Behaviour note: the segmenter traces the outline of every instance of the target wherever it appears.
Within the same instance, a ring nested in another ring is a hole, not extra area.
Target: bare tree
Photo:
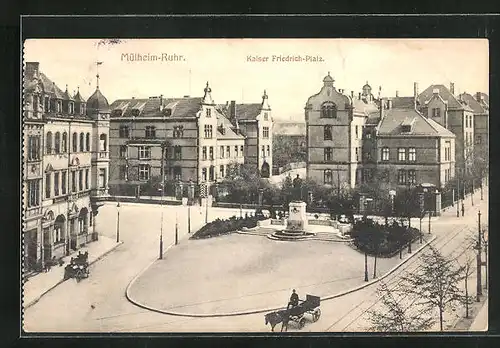
[[[465,306],[465,318],[469,318],[469,305],[470,305],[474,302],[473,300],[473,296],[469,296],[468,285],[468,278],[474,274],[474,259],[471,255],[466,252],[465,253],[465,260],[463,263],[464,289],[464,293],[465,293],[462,299],[462,302]]]
[[[372,310],[368,311],[370,321],[372,325],[370,330],[378,332],[407,332],[424,331],[430,328],[434,324],[435,320],[429,312],[428,308],[417,304],[405,295],[404,286],[401,288],[397,286],[391,289],[382,281],[377,291],[381,299],[382,307],[378,310]]]
[[[458,284],[464,279],[464,266],[458,266],[454,259],[449,259],[445,257],[435,248],[430,245],[430,253],[421,256],[422,265],[416,272],[408,276],[401,277],[405,287],[405,292],[421,300],[424,304],[430,308],[437,309],[439,313],[440,330],[443,331],[444,314],[446,309],[450,308],[454,310],[457,304],[461,303],[463,299],[463,293]]]

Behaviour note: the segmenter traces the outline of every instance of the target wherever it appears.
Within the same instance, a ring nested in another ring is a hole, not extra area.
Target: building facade
[[[111,157],[110,176],[110,185],[117,188],[123,187],[122,193],[147,182],[161,182],[163,177],[167,181],[212,186],[226,177],[232,167],[245,163],[260,164],[262,169],[266,160],[271,167],[271,149],[261,157],[257,152],[257,146],[272,146],[272,121],[266,95],[260,107],[263,113],[267,113],[267,120],[260,120],[260,114],[250,121],[246,123],[246,115],[236,113],[236,104],[217,105],[212,98],[210,85],[206,84],[203,97],[166,98],[162,96],[145,99],[119,99],[111,104],[110,153]],[[250,131],[250,127],[240,127],[240,123],[256,124],[255,132]],[[250,160],[250,154],[256,154],[255,159]]]
[[[40,70],[38,62],[27,62],[25,69],[23,99],[24,97],[23,128],[23,159],[24,247],[25,267],[29,269],[54,257],[58,258],[97,238],[94,219],[98,209],[98,199],[107,194],[107,171],[109,159],[105,147],[109,126],[105,110],[96,109],[96,99],[106,100],[98,89],[86,102],[79,93],[71,94],[67,88],[64,92]]]
[[[442,188],[455,174],[455,135],[435,121],[418,111],[417,91],[414,97],[406,98],[382,98],[373,96],[370,84],[366,83],[356,98],[352,91],[350,96],[335,88],[333,78],[328,74],[323,80],[323,86],[320,92],[310,97],[305,107],[307,150],[307,178],[319,183],[336,187],[345,187],[354,188],[364,183],[371,184],[375,182],[384,189],[395,189],[422,184],[431,184]]]

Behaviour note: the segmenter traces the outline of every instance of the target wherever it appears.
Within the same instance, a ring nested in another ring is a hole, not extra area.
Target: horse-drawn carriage
[[[320,297],[311,295],[306,295],[306,300],[300,301],[298,305],[294,307],[281,310],[275,312],[269,313],[265,315],[265,325],[270,324],[273,332],[276,325],[281,322],[282,326],[281,331],[287,331],[288,326],[288,322],[291,320],[297,323],[300,329],[304,327],[306,322],[305,313],[311,315],[313,323],[319,319],[321,315],[320,304]]]
[[[79,252],[75,258],[72,257],[69,264],[65,267],[64,278],[65,280],[71,278],[75,278],[79,282],[80,280],[89,276],[88,263],[88,252],[83,253]]]

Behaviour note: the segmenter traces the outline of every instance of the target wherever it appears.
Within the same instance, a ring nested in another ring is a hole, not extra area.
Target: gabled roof
[[[448,108],[453,109],[472,111],[472,109],[468,107],[466,103],[459,100],[456,96],[452,94],[448,88],[441,84],[434,84],[436,85],[431,85],[421,93],[419,94],[418,98],[419,104],[423,105],[433,97],[434,90],[439,90],[439,94],[442,99],[448,102]]]
[[[63,96],[64,92],[51,80],[43,73],[39,71],[39,77],[41,82],[42,82],[45,92],[49,94],[54,98],[61,99],[63,99]]]
[[[86,101],[81,95],[79,90],[78,88],[76,95],[75,93],[74,100],[77,102],[86,102]]]
[[[370,102],[363,99],[354,98],[353,97],[352,102],[354,109],[354,113],[360,113],[365,115],[366,116],[377,114],[378,115],[380,111],[379,110],[378,105],[373,102]]]
[[[463,93],[460,95],[462,99],[466,101],[471,109],[473,110],[474,114],[484,114],[488,113],[488,104],[485,102],[484,104],[477,101],[475,97],[467,93]]]
[[[456,137],[453,133],[440,125],[436,122],[424,116],[414,109],[394,109],[394,108],[386,111],[378,126],[378,135],[402,135],[411,137],[412,136],[431,136]],[[401,126],[404,124],[412,124],[412,129],[410,133],[402,132]]]
[[[244,139],[244,136],[240,134],[237,134],[233,129],[234,126],[232,124],[224,115],[220,115],[218,118],[218,125],[217,138],[220,139]],[[224,133],[220,132],[219,127],[222,125],[225,131]]]
[[[389,98],[392,102],[392,108],[403,108],[414,109],[415,107],[414,103],[415,105],[414,97],[412,96],[410,97],[399,97]]]
[[[235,104],[235,116],[238,121],[245,120],[255,120],[260,113],[261,113],[261,109],[262,105],[258,103],[250,103],[248,104]],[[216,104],[216,110],[227,118],[230,118],[230,111],[229,113],[230,104]]]
[[[119,99],[113,102],[110,106],[110,110],[122,110],[122,116],[125,117],[132,116],[132,110],[137,109],[140,113],[135,117],[154,117],[163,116],[172,118],[179,117],[195,117],[200,108],[202,99],[201,97],[179,98],[168,98],[153,97],[146,99],[137,99],[133,98],[129,99]],[[166,114],[166,113],[169,108],[171,111],[170,115]],[[163,105],[163,111],[160,110],[160,105]]]

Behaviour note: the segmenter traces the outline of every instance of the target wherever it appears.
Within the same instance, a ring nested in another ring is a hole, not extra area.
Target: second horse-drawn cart
[[[79,282],[80,280],[89,276],[88,252],[83,253],[79,253],[76,258],[71,258],[70,263],[65,267],[64,278],[65,280],[71,278],[75,278]]]
[[[297,323],[302,330],[306,322],[306,317],[305,319],[304,314],[308,314],[312,316],[312,321],[315,322],[319,319],[321,315],[320,304],[320,297],[311,295],[306,295],[306,300],[302,301],[297,306],[290,308],[290,314],[289,319]]]

